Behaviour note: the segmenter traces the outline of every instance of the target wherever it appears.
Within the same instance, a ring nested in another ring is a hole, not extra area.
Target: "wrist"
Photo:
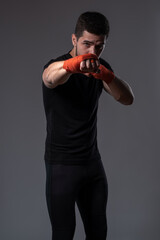
[[[102,65],[101,64],[99,68],[100,72],[98,73],[94,73],[92,74],[95,78],[100,79],[104,81],[108,84],[112,82],[113,81],[115,77],[114,73],[110,70],[106,68]]]

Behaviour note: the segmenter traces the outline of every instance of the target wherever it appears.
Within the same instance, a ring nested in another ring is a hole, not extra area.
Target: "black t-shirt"
[[[98,101],[102,91],[103,86],[102,80],[93,77],[88,77],[83,74],[77,73],[79,74],[72,74],[67,82],[52,89],[46,87],[42,81],[43,91],[43,98],[45,111],[46,115],[47,125],[47,134],[45,146],[45,161],[54,164],[85,164],[101,157],[97,145],[97,119]],[[44,67],[44,69],[48,67],[51,63],[56,61],[60,61],[68,59],[73,57],[68,53],[55,59],[50,60]],[[100,58],[100,63],[104,65],[108,69],[112,70],[110,66],[107,62]]]

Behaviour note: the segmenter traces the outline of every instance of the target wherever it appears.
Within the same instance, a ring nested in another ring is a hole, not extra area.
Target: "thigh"
[[[106,210],[108,194],[108,187],[107,180],[104,168],[102,162],[97,162],[92,163],[89,167],[88,165],[87,176],[87,182],[79,192],[77,196],[76,202],[82,218],[84,225],[87,240],[93,239],[97,240],[98,239],[106,239],[107,231],[107,227]]]
[[[53,234],[53,239],[56,240],[63,239],[65,236],[65,240],[72,239],[74,234],[75,228],[75,202],[76,194],[79,184],[81,184],[81,175],[83,175],[80,168],[73,166],[67,166],[59,164],[52,165],[46,163],[46,197],[48,210],[51,222]]]

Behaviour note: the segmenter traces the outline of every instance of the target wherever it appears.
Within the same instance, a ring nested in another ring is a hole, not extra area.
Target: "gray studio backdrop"
[[[108,240],[160,240],[160,186],[159,140],[160,130],[159,126],[160,118],[159,106],[160,96],[160,69],[159,65],[160,61],[160,2],[155,0],[124,0],[60,1],[48,0],[18,1],[1,1],[0,16],[1,33],[0,56],[1,60],[0,99],[1,108],[0,113],[0,155],[1,159],[0,164],[0,240],[37,240],[51,239],[51,229],[45,199],[45,168],[43,160],[46,122],[42,103],[41,78],[43,65],[51,59],[63,54],[71,49],[71,36],[78,16],[83,12],[89,10],[99,11],[106,15],[110,21],[111,31],[103,56],[111,65],[117,75],[128,82],[132,86],[135,96],[135,103],[131,106],[124,106],[113,100],[107,93],[103,92],[99,102],[98,121],[98,143],[108,180],[109,186],[109,196],[107,213],[109,230],[108,235]],[[84,228],[76,205],[76,228],[74,240],[84,240]]]

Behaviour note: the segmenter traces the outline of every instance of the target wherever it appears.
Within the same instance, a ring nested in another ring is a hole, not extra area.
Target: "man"
[[[121,103],[127,105],[132,104],[134,97],[130,86],[125,82],[116,77],[110,65],[104,60],[100,56],[104,48],[109,32],[109,23],[105,16],[97,12],[86,12],[80,15],[76,25],[75,32],[72,36],[73,49],[66,54],[48,62],[44,68],[43,77],[43,90],[44,104],[47,121],[47,135],[45,149],[46,177],[46,196],[48,209],[52,227],[52,240],[72,240],[75,232],[75,202],[80,212],[84,226],[86,236],[86,240],[105,240],[107,235],[107,228],[106,209],[108,190],[107,179],[97,144],[97,117],[98,101],[103,89]]]

